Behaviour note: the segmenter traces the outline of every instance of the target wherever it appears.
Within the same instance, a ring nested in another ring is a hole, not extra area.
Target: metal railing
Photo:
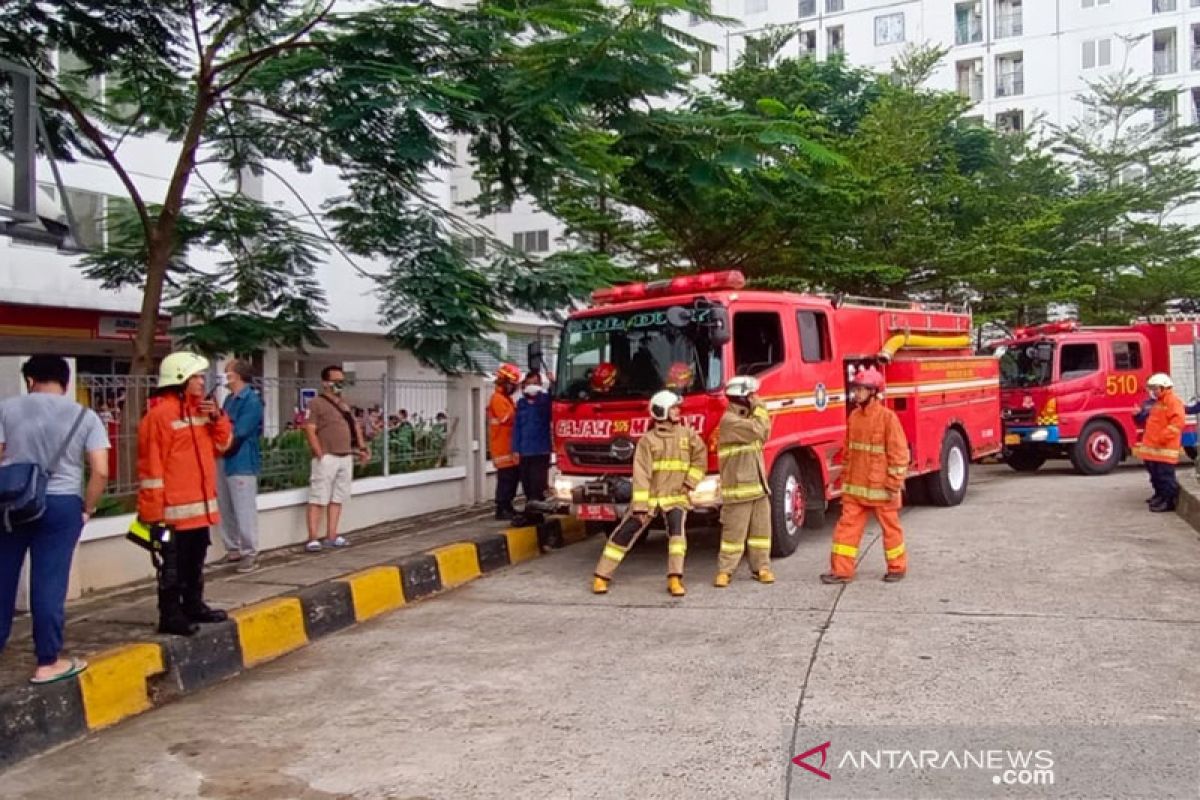
[[[995,20],[995,35],[996,39],[1005,38],[1018,37],[1023,35],[1023,15],[1021,11],[1012,11],[1014,12],[1003,13],[998,15]]]
[[[1024,92],[1024,87],[1023,72],[1001,74],[997,76],[996,93],[997,97],[1009,97],[1022,95]]]
[[[452,465],[457,453],[452,447],[458,422],[447,414],[450,385],[448,380],[373,379],[352,381],[344,394],[364,432],[370,452],[370,461],[355,466],[356,479],[406,473]],[[155,382],[151,377],[81,374],[77,376],[77,399],[95,409],[106,425],[112,445],[109,459],[110,481],[99,513],[112,515],[135,510],[137,487],[137,424],[124,419],[133,411],[144,409]],[[307,487],[311,468],[311,454],[303,428],[305,410],[319,392],[319,379],[255,379],[254,386],[264,403],[264,430],[261,438],[262,468],[259,477],[260,493]],[[224,398],[223,389],[216,397]]]
[[[983,76],[973,73],[969,75],[960,73],[958,83],[958,90],[959,94],[973,102],[979,102],[983,100],[984,92],[984,85]]]

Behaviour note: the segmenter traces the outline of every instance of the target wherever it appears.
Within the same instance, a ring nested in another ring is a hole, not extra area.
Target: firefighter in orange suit
[[[512,397],[521,378],[520,370],[514,364],[501,364],[496,374],[495,390],[488,404],[487,413],[489,436],[489,447],[492,460],[497,470],[496,502],[495,519],[505,521],[513,519],[513,502],[518,486],[518,457],[513,451],[512,441],[515,422],[515,404]]]
[[[659,514],[664,516],[668,535],[668,593],[678,598],[686,593],[682,580],[686,548],[685,520],[690,504],[689,495],[704,477],[707,460],[707,449],[699,434],[681,421],[681,398],[673,392],[665,390],[655,394],[650,400],[650,413],[655,425],[638,442],[634,456],[632,484],[632,501],[629,512],[608,539],[594,571],[593,593],[607,594],[610,579],[627,553]]]
[[[229,419],[205,392],[206,359],[193,353],[179,352],[166,356],[160,366],[157,388],[138,430],[138,517],[162,543],[161,553],[153,556],[158,579],[159,632],[189,636],[197,631],[197,624],[225,621],[226,612],[208,607],[203,600],[203,568],[210,539],[210,527],[218,523],[216,456],[226,451],[232,443],[232,427]]]
[[[1145,463],[1154,492],[1149,501],[1149,510],[1156,513],[1174,511],[1180,489],[1175,473],[1182,442],[1182,435],[1186,422],[1184,403],[1174,392],[1172,379],[1164,373],[1156,373],[1148,379],[1146,385],[1154,401],[1146,419],[1142,440],[1134,449],[1134,454]]]
[[[910,457],[906,438],[897,415],[883,402],[884,377],[874,366],[858,369],[850,383],[851,396],[857,406],[848,419],[843,480],[842,514],[833,534],[831,572],[820,576],[822,582],[828,584],[848,583],[854,577],[859,546],[870,513],[874,513],[883,530],[884,552],[887,564],[885,582],[897,582],[905,577],[907,565],[904,537],[899,518],[902,491]]]

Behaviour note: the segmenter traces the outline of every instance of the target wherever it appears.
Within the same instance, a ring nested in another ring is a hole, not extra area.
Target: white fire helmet
[[[735,376],[728,381],[725,391],[726,395],[731,398],[746,398],[759,391],[760,385],[758,379],[752,376]]]
[[[1147,380],[1146,386],[1149,388],[1164,388],[1166,389],[1173,388],[1173,382],[1169,375],[1162,373],[1156,373]]]
[[[668,419],[670,409],[682,404],[682,399],[676,394],[668,390],[662,390],[653,395],[650,401],[650,414],[655,420],[664,421]]]

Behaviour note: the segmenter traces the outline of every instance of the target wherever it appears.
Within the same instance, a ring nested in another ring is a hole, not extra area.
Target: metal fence
[[[343,393],[364,433],[370,453],[369,461],[355,465],[356,479],[406,473],[452,465],[457,454],[452,447],[458,422],[448,415],[449,380],[372,379],[352,381]],[[271,378],[255,380],[254,387],[264,402],[264,430],[261,438],[262,468],[259,478],[260,493],[308,486],[312,456],[303,427],[306,410],[320,392],[318,379]],[[77,378],[77,399],[97,411],[107,427],[112,446],[110,453],[110,481],[100,514],[127,513],[135,508],[137,487],[137,425],[126,418],[145,408],[155,379],[115,375],[80,374]],[[228,391],[219,389],[216,396],[222,401]]]

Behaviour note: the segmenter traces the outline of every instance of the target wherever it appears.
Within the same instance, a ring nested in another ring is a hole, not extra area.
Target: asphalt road
[[[881,545],[872,529],[857,582],[845,587],[822,586],[816,577],[827,565],[830,528],[812,533],[793,557],[776,562],[777,585],[759,586],[742,570],[728,590],[712,588],[716,532],[692,532],[685,599],[665,595],[665,541],[657,536],[629,556],[605,598],[590,595],[590,570],[602,543],[596,538],[334,636],[240,677],[0,774],[0,796],[7,798],[437,798],[768,798],[821,796],[985,796],[1000,775],[896,770],[852,775],[832,757],[850,741],[939,740],[964,746],[982,737],[1039,735],[1054,743],[1056,789],[1008,788],[1005,797],[1099,796],[1070,773],[1077,731],[1127,731],[1141,746],[1123,777],[1149,797],[1164,797],[1193,780],[1194,765],[1154,760],[1200,720],[1200,546],[1193,531],[1173,515],[1145,512],[1148,483],[1139,468],[1087,479],[1057,468],[1026,476],[989,466],[975,469],[967,502],[954,509],[917,507],[904,513],[911,573],[902,584],[884,584]],[[788,762],[792,756],[831,739],[830,781]],[[1113,796],[1130,796],[1107,781]]]

